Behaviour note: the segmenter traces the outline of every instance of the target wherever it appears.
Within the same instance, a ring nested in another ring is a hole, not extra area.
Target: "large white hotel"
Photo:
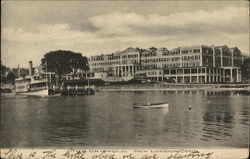
[[[240,66],[244,60],[240,50],[236,47],[230,48],[227,46],[212,46],[201,45],[197,46],[180,47],[170,50],[163,48],[158,49],[153,47],[148,50],[128,47],[126,50],[108,54],[103,54],[89,57],[90,72],[97,78],[101,78],[107,81],[119,81],[137,78],[138,79],[149,79],[155,81],[168,81],[178,83],[214,83],[237,82],[241,82],[241,75]],[[77,74],[76,76],[85,76]]]

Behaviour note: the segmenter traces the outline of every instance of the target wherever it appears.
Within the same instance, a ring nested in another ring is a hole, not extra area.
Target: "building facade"
[[[170,50],[163,48],[158,49],[153,47],[147,50],[136,48],[128,48],[123,51],[109,54],[93,56],[89,57],[90,70],[96,73],[106,73],[104,78],[116,80],[126,80],[136,78],[150,79],[156,81],[166,81],[178,83],[212,83],[235,82],[241,82],[241,77],[240,66],[244,60],[240,50],[236,47],[230,48],[227,46],[215,46],[197,45],[199,46],[180,47]]]

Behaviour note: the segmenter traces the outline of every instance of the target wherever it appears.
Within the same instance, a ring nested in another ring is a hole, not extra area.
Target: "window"
[[[182,69],[178,69],[177,72],[179,74],[183,74],[183,70]]]
[[[193,69],[192,68],[191,73],[197,73],[197,69]]]
[[[184,73],[186,74],[190,73],[190,69],[184,69]]]
[[[205,73],[205,68],[202,68],[202,73]]]
[[[200,49],[195,49],[194,48],[193,53],[199,53],[200,51]]]
[[[176,70],[171,70],[171,74],[176,74]]]
[[[188,52],[188,50],[182,50],[182,54],[187,54]]]

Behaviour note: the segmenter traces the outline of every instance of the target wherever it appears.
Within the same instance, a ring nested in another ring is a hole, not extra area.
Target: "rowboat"
[[[164,102],[166,103],[148,103],[142,104],[134,103],[134,108],[168,108],[169,105],[168,102]]]

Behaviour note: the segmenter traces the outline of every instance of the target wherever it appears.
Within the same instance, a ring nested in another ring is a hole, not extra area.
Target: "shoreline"
[[[111,92],[118,91],[250,91],[250,89],[248,88],[104,88],[99,91],[101,92],[109,92],[113,91]]]
[[[250,84],[246,83],[248,84],[135,84],[115,85],[107,85],[96,87],[96,92],[101,92],[130,91],[232,91],[237,93],[238,92],[245,92],[250,93]],[[1,93],[7,94],[11,94],[13,89],[13,85],[6,85],[3,87],[1,87]]]
[[[243,85],[239,84],[235,85],[236,84],[203,84],[205,85],[197,84],[175,84],[163,85],[157,84],[153,85],[133,84],[131,85],[111,85],[100,87],[101,89],[98,91],[107,91],[105,92],[112,91],[232,91],[237,92],[239,91],[250,92],[250,85],[248,84]]]

